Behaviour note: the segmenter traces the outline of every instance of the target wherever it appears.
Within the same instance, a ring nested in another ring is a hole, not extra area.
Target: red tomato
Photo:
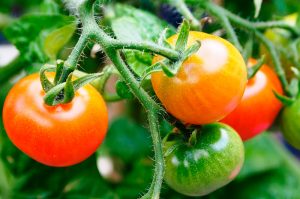
[[[246,66],[242,57],[238,50],[229,42],[219,37],[201,32],[190,32],[187,46],[191,46],[197,40],[201,40],[201,46],[198,52],[194,54],[184,62],[176,76],[171,78],[167,77],[163,72],[154,72],[151,77],[153,87],[156,94],[168,112],[183,122],[193,124],[205,124],[214,122],[223,118],[232,111],[233,111],[240,101],[244,92],[247,80]],[[167,40],[171,45],[175,45],[178,35],[175,35]],[[164,59],[157,55],[153,61],[154,63]]]
[[[101,96],[92,86],[88,85],[81,88],[76,92],[75,97],[71,103],[54,106],[49,106],[44,103],[43,98],[45,94],[41,86],[38,74],[33,74],[22,79],[11,89],[5,101],[3,111],[3,116],[4,126],[7,133],[12,142],[23,152],[35,160],[46,165],[60,167],[73,165],[84,160],[94,153],[103,140],[107,130],[108,124],[108,116],[105,103]]]
[[[281,94],[283,93],[282,87],[280,82],[275,72],[267,65],[263,65],[261,69],[257,72],[255,76],[249,80],[243,97],[241,102],[236,109],[221,121],[231,126],[240,134],[241,138],[245,141],[266,130],[271,126],[282,106],[281,102],[274,96],[273,90]],[[255,64],[256,60],[250,58],[249,63],[250,67]]]

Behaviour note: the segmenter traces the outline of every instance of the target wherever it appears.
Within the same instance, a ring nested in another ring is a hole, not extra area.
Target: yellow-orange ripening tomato
[[[85,86],[76,91],[74,99],[70,103],[53,106],[49,106],[44,103],[43,98],[45,94],[42,88],[38,74],[33,74],[22,79],[11,89],[5,101],[3,111],[3,120],[5,129],[12,142],[23,152],[35,160],[46,165],[58,167],[74,165],[84,160],[94,153],[105,137],[108,125],[108,116],[105,103],[100,94],[90,85]]]
[[[154,90],[156,94],[168,112],[183,122],[191,124],[205,124],[217,121],[223,118],[232,111],[239,103],[244,92],[247,81],[247,76],[246,65],[241,54],[231,43],[219,37],[204,33],[191,31],[189,35],[187,47],[191,46],[197,40],[201,40],[201,46],[198,52],[194,54],[184,62],[176,76],[171,78],[167,77],[163,72],[156,72],[152,73],[151,79]],[[168,39],[169,43],[174,46],[179,35],[175,35]],[[153,61],[153,64],[163,59],[161,56],[156,56]]]

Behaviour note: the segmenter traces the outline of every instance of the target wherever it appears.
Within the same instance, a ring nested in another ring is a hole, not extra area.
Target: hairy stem
[[[142,197],[140,198],[145,199],[149,199],[147,198],[155,199],[159,199],[160,192],[164,174],[164,160],[162,146],[162,141],[160,136],[159,131],[158,114],[154,111],[149,111],[148,114],[149,123],[150,131],[153,132],[157,132],[159,133],[153,133],[151,134],[153,142],[155,154],[155,166],[154,177],[151,184],[149,191]]]
[[[149,190],[147,194],[145,194],[143,198],[148,198],[155,199],[159,198],[162,182],[164,170],[164,163],[162,145],[159,129],[158,122],[158,115],[160,108],[152,98],[148,94],[144,89],[140,87],[139,83],[129,69],[122,59],[116,46],[119,46],[112,43],[113,39],[106,34],[97,24],[94,17],[93,10],[93,6],[89,3],[87,3],[85,9],[81,8],[81,16],[83,23],[83,29],[88,31],[88,35],[97,42],[101,46],[103,50],[110,59],[118,71],[119,71],[120,75],[137,98],[148,112],[148,116],[151,135],[152,135],[155,155],[155,172],[153,180]],[[85,16],[85,12],[87,13]]]

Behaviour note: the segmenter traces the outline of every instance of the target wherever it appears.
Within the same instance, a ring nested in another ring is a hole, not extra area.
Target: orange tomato
[[[281,102],[274,95],[273,90],[283,95],[283,90],[280,82],[275,72],[267,65],[263,65],[253,78],[249,80],[243,97],[241,102],[236,109],[221,121],[231,126],[240,134],[241,138],[245,141],[266,130],[271,126],[280,110],[282,106]],[[249,61],[249,67],[255,64],[257,60],[251,59]]]
[[[23,152],[35,160],[46,165],[60,167],[73,165],[84,160],[94,153],[103,140],[107,130],[108,124],[108,115],[105,103],[100,94],[92,86],[88,85],[81,88],[76,92],[75,97],[71,103],[54,106],[49,106],[44,103],[43,98],[45,94],[41,86],[38,74],[33,74],[22,79],[11,89],[5,101],[3,111],[3,116],[4,126],[7,133],[12,142]]]
[[[238,104],[244,92],[247,80],[247,73],[245,64],[243,58],[237,49],[229,42],[219,37],[205,33],[192,31],[189,35],[187,47],[191,46],[196,40],[201,40],[201,46],[199,51],[191,56],[184,62],[176,76],[171,78],[167,77],[163,72],[154,72],[151,76],[152,85],[156,94],[162,103],[166,110],[178,119],[186,123],[195,124],[205,124],[217,121],[223,118],[232,111]],[[167,40],[171,45],[175,45],[178,35],[175,35]],[[153,64],[163,59],[161,56],[156,56],[153,61]]]

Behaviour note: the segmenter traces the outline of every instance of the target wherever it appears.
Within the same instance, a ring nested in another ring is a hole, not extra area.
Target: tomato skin
[[[281,127],[283,135],[287,142],[294,147],[298,149],[300,149],[300,99],[298,98],[293,104],[284,108],[281,115]]]
[[[271,126],[279,112],[282,107],[281,103],[275,96],[273,92],[274,91],[278,92],[279,94],[283,94],[283,90],[279,79],[274,71],[267,65],[263,65],[253,78],[248,81],[245,92],[241,101],[237,108],[223,119],[222,122],[227,124],[234,128],[238,132],[241,137],[243,141],[245,141],[253,137],[266,130]],[[249,66],[255,65],[257,61],[253,59],[249,59]]]
[[[221,123],[211,123],[213,124],[203,125],[195,145],[191,145],[185,142],[181,139],[178,139],[166,142],[164,146],[165,152],[166,169],[164,178],[167,184],[173,189],[182,194],[190,196],[203,196],[208,194],[227,184],[233,180],[239,172],[244,162],[244,148],[242,140],[236,132],[230,127]]]
[[[33,159],[46,165],[58,167],[69,166],[76,164],[84,160],[94,153],[103,140],[107,130],[108,124],[108,116],[105,103],[101,96],[92,86],[88,85],[81,88],[75,93],[75,97],[72,102],[63,105],[51,106],[44,104],[43,98],[45,94],[41,86],[39,78],[39,74],[34,74],[21,79],[10,91],[5,101],[3,111],[3,120],[5,129],[11,141],[22,151]]]
[[[154,91],[168,112],[178,119],[186,123],[195,124],[205,124],[217,121],[223,118],[233,110],[238,104],[243,94],[247,80],[247,75],[245,63],[241,55],[235,47],[227,41],[219,37],[200,32],[195,32],[191,31],[189,37],[187,46],[191,46],[197,40],[201,40],[201,46],[198,52],[193,55],[184,62],[177,75],[172,78],[167,77],[163,72],[152,72],[151,79]],[[174,46],[176,42],[178,35],[174,35],[168,39],[169,43]],[[160,61],[163,57],[157,56],[153,59],[153,63]]]

